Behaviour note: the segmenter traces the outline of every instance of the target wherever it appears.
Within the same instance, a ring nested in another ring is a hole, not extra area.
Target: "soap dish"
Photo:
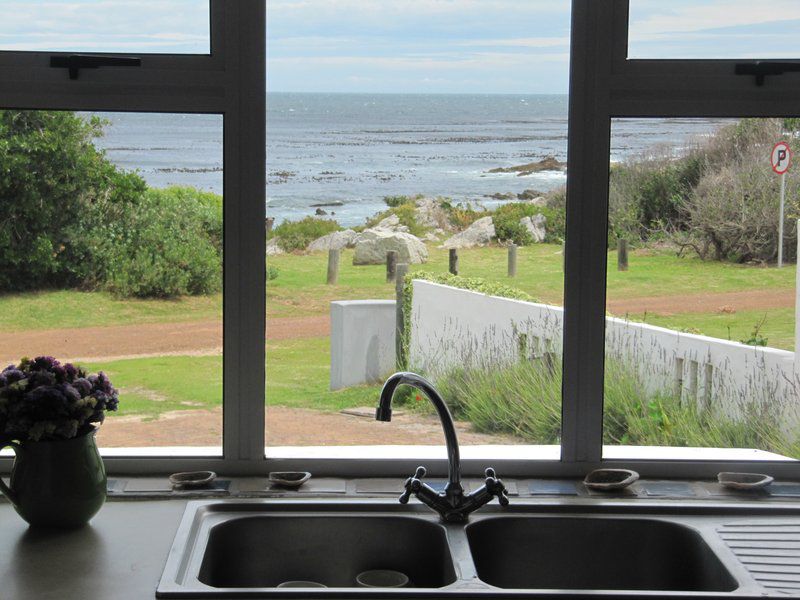
[[[186,472],[176,473],[169,476],[169,480],[173,487],[179,489],[191,489],[205,487],[211,484],[217,477],[216,473],[211,471],[195,471],[193,472]]]
[[[274,485],[289,488],[298,488],[311,478],[311,472],[270,472],[268,476],[268,481]]]
[[[765,474],[753,473],[725,472],[719,472],[717,478],[721,486],[735,490],[758,490],[765,487],[774,481],[773,477]]]
[[[598,491],[610,491],[623,489],[630,485],[639,479],[639,474],[635,471],[624,469],[615,469],[605,468],[595,470],[586,475],[583,483],[587,488]]]

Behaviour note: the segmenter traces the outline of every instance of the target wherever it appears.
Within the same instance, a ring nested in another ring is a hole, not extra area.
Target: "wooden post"
[[[677,357],[674,360],[674,373],[673,394],[683,406],[683,393],[684,379],[683,375],[684,365],[684,359]]]
[[[405,312],[404,308],[405,292],[405,280],[409,268],[408,264],[397,264],[396,273],[396,327],[395,336],[396,366],[398,371],[404,371],[407,367],[405,340]]]
[[[623,239],[618,239],[618,271],[628,271],[628,249],[627,240]]]
[[[516,277],[517,269],[517,244],[512,244],[508,246],[508,277],[512,278]]]
[[[388,251],[386,257],[386,283],[394,282],[396,279],[396,273],[398,254],[396,251]]]
[[[454,248],[449,249],[449,272],[453,275],[458,275],[459,268],[459,264],[458,251]]]
[[[703,410],[708,409],[711,405],[713,397],[712,396],[713,385],[714,367],[712,363],[706,363],[705,366],[704,385],[703,392]]]
[[[327,280],[327,285],[336,285],[338,281],[338,277],[340,253],[340,250],[330,249],[328,257]]]
[[[698,400],[698,392],[699,366],[698,362],[694,360],[689,360],[689,377],[688,388],[689,400],[697,405]]]

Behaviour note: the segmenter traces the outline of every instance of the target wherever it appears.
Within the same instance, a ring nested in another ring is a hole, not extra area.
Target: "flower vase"
[[[33,527],[72,528],[84,525],[99,511],[106,499],[107,479],[104,464],[96,447],[95,430],[71,439],[17,443],[13,442],[0,443],[2,447],[10,446],[16,452],[9,487],[0,478],[0,489],[10,501],[20,516]]]

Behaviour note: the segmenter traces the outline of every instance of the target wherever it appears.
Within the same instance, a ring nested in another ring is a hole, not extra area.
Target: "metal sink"
[[[511,507],[488,506],[473,514],[468,524],[440,522],[438,515],[419,502],[403,506],[394,499],[276,499],[189,502],[156,593],[158,598],[472,598],[489,596],[496,598],[592,597],[683,598],[687,596],[757,598],[774,593],[793,593],[800,585],[800,553],[800,513],[798,509],[707,504],[701,507],[678,502],[626,504],[515,499]],[[356,588],[357,573],[378,569],[401,571],[411,580],[408,588]],[[295,580],[319,583],[327,588],[284,588],[279,584]]]
[[[480,579],[494,586],[510,589],[654,590],[731,592],[739,585],[698,532],[684,525],[657,519],[621,518],[599,516],[583,517],[501,517],[487,518],[468,526],[467,533],[470,547]]]
[[[276,588],[279,584],[291,581],[311,581],[332,588],[356,587],[356,576],[364,571],[386,569],[405,573],[414,587],[437,588],[453,583],[456,579],[443,526],[415,517],[363,515],[359,516],[275,514],[234,517],[211,527],[198,577],[200,582],[215,588]]]

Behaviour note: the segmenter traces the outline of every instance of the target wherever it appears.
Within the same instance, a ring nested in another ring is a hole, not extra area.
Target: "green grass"
[[[67,290],[63,291],[47,291],[0,295],[0,331],[21,331],[43,329],[72,328],[150,323],[179,322],[216,319],[221,318],[222,294],[182,298],[174,300],[145,300],[133,299],[119,300],[104,292],[83,292]]]
[[[221,314],[221,295],[185,298],[171,301],[157,300],[119,300],[101,292],[45,291],[26,294],[0,295],[0,330],[9,331],[183,321],[218,319]],[[780,269],[701,261],[695,258],[677,258],[672,252],[632,251],[629,272],[616,272],[615,253],[609,253],[608,297],[612,299],[744,290],[794,288],[795,266]],[[269,318],[328,314],[330,300],[385,299],[394,297],[394,286],[385,283],[385,267],[381,265],[356,267],[352,265],[352,250],[342,253],[338,286],[325,285],[327,258],[325,253],[306,255],[292,254],[270,257],[267,263],[280,271],[279,277],[267,285],[267,314]],[[513,285],[544,302],[562,304],[563,280],[561,246],[541,244],[518,249],[518,277],[512,280],[506,276],[507,252],[505,248],[495,247],[460,250],[460,275]],[[446,250],[430,247],[430,261],[424,265],[413,265],[411,271],[447,272],[448,254]]]
[[[750,338],[756,324],[763,322],[760,331],[761,336],[767,339],[769,347],[793,351],[795,343],[794,335],[795,319],[794,308],[784,308],[756,311],[739,311],[733,314],[709,313],[683,313],[671,316],[645,315],[628,315],[633,320],[644,321],[651,324],[671,329],[684,330],[726,340],[739,341],[746,340]]]
[[[153,419],[164,412],[221,406],[222,395],[222,359],[218,356],[197,357],[191,356],[170,356],[157,358],[131,359],[83,365],[93,372],[104,370],[121,391],[119,415],[140,415]],[[380,386],[360,386],[334,392],[328,390],[330,361],[329,338],[311,338],[270,343],[267,348],[267,405],[336,411],[349,407],[375,405]]]

